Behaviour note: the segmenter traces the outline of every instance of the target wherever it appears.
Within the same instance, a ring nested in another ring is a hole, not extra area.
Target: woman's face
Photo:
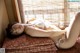
[[[17,35],[21,34],[22,32],[23,34],[24,29],[24,25],[20,24],[21,23],[17,23],[13,25],[11,30],[12,34]]]

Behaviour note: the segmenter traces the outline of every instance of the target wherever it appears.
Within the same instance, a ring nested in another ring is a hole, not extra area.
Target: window
[[[80,0],[70,0],[70,2],[68,2],[68,6],[69,4],[68,9],[68,11],[69,15],[68,13],[69,16],[68,17],[70,18],[70,22],[72,18],[74,18],[77,12],[80,12]]]
[[[70,24],[71,19],[75,17],[76,13],[80,11],[80,4],[79,6],[80,1],[78,0],[73,0],[75,1],[71,0],[20,0],[21,3],[23,8],[22,9],[23,13],[23,17],[25,24],[30,18],[43,19],[48,20],[49,21],[57,26],[61,27],[66,26],[68,26],[69,22]]]

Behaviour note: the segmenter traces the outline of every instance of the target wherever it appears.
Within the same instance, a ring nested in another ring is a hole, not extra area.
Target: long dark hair
[[[11,39],[16,38],[22,35],[23,34],[16,35],[12,34],[11,30],[13,25],[17,23],[9,23],[6,29],[7,35],[7,37]]]

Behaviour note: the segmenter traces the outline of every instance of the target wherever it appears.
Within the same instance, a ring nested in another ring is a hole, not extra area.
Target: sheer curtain
[[[80,8],[80,5],[79,4],[80,2],[76,2],[77,1],[73,2],[68,0],[22,0],[20,1],[22,5],[23,16],[25,24],[28,20],[29,19],[31,18],[44,19],[49,21],[57,26],[61,27],[68,26],[72,18],[74,18],[76,13],[79,12]]]

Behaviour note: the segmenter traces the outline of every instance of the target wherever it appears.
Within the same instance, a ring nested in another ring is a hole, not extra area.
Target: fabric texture
[[[31,53],[35,52],[46,53],[50,53],[48,52],[53,53],[54,52],[55,53],[57,49],[54,45],[54,43],[51,39],[47,38],[37,38],[31,37],[27,35],[22,35],[21,37],[14,39],[10,39],[6,38],[3,44],[3,48],[5,48],[7,53],[12,53],[10,52],[16,53],[14,52],[21,53]]]
[[[31,37],[27,35],[27,37],[25,34],[19,37],[20,38],[10,39],[6,38],[4,42],[2,47],[6,49],[6,51],[5,49],[6,53],[80,53],[80,38],[78,38],[76,43],[72,48],[68,49],[61,49],[57,48],[52,40],[48,38],[37,38]]]

